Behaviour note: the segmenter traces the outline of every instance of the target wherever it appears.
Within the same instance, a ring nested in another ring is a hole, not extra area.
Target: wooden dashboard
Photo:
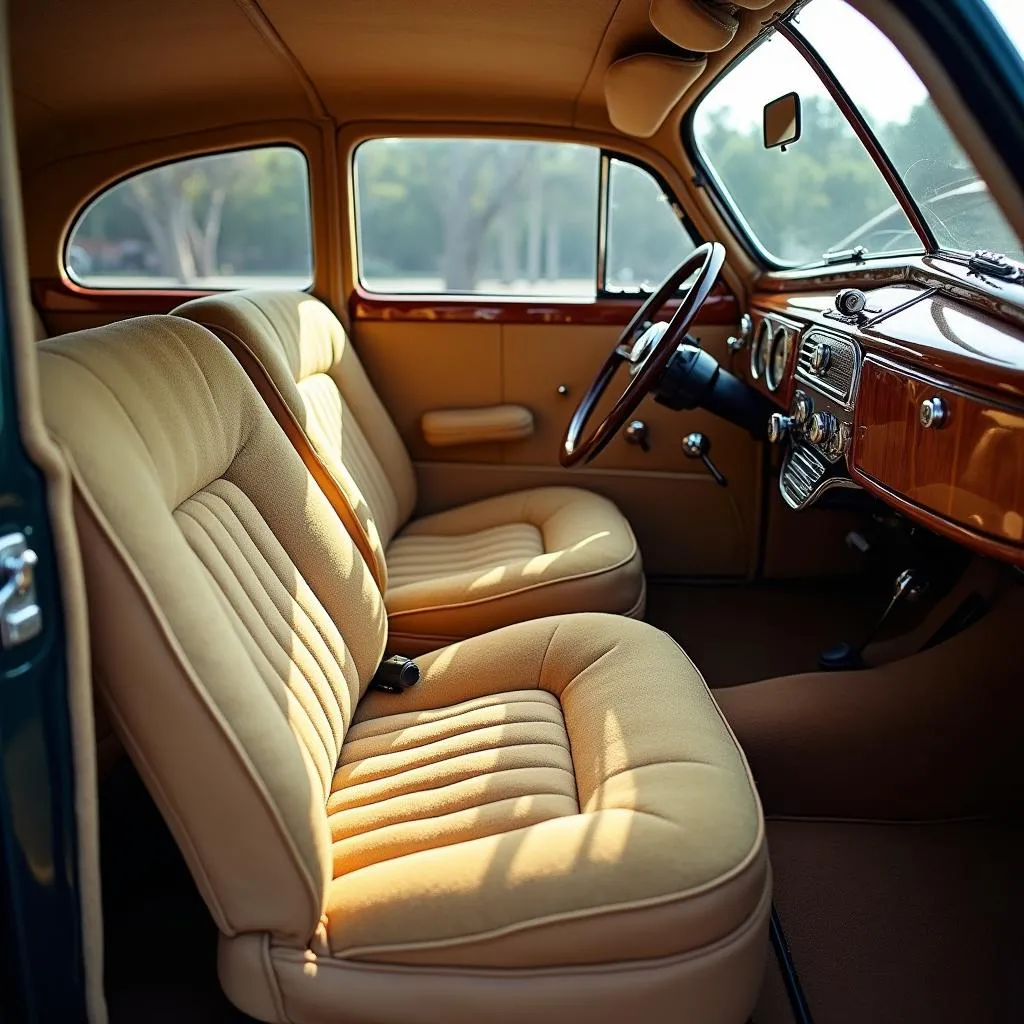
[[[1024,565],[1024,325],[1019,317],[1024,308],[1024,285],[1005,285],[1005,298],[982,295],[971,301],[965,288],[951,289],[946,277],[863,287],[868,307],[857,317],[840,318],[834,305],[836,292],[757,292],[752,299],[752,335],[732,357],[732,371],[772,399],[783,410],[795,412],[795,401],[814,391],[806,339],[831,339],[839,352],[851,351],[854,342],[857,356],[848,400],[826,403],[844,431],[830,446],[832,482],[847,486],[856,483],[916,521],[981,553]],[[770,353],[757,354],[759,331],[769,346],[777,333],[780,341]],[[794,448],[814,448],[794,424]],[[793,334],[783,354],[785,328]],[[765,372],[775,354],[775,375]]]

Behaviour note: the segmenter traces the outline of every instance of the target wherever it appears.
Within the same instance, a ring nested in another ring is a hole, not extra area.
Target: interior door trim
[[[357,285],[349,301],[352,321],[403,321],[453,323],[538,324],[563,324],[597,326],[625,326],[641,304],[641,296],[605,297],[578,300],[540,297],[395,295],[372,293]],[[700,325],[729,326],[738,323],[740,312],[738,302],[727,286],[720,281],[708,298],[694,323]],[[678,303],[669,303],[665,308],[670,311]]]

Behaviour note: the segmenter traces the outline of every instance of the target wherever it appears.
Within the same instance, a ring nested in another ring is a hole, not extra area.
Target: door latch
[[[9,533],[0,538],[0,645],[4,649],[15,648],[40,634],[42,627],[42,611],[37,601],[35,577],[39,557],[28,545],[25,535],[21,533]]]

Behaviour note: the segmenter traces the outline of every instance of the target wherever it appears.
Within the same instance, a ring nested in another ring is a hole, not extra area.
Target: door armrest
[[[425,412],[421,418],[421,427],[425,442],[434,447],[447,447],[472,444],[515,441],[531,436],[534,428],[533,413],[521,405],[501,405],[483,408],[451,409]]]

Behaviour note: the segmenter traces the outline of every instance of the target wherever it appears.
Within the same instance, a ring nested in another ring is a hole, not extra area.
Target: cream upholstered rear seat
[[[222,936],[218,966],[225,991],[240,1008],[262,1020],[294,1023],[623,1020],[742,1023],[754,1005],[765,956],[770,885],[762,816],[746,763],[699,674],[670,638],[641,622],[600,614],[559,616],[511,626],[424,656],[421,683],[403,696],[365,692],[385,645],[387,622],[380,593],[331,505],[226,347],[204,329],[179,317],[148,317],[44,342],[38,352],[47,424],[74,468],[77,519],[89,597],[94,661],[119,733],[177,839]]]
[[[385,600],[391,622],[390,649],[413,654],[514,622],[569,611],[607,611],[642,617],[645,591],[640,552],[628,523],[612,502],[582,489],[559,487],[516,492],[410,521],[416,498],[415,477],[408,453],[336,316],[322,303],[303,292],[245,291],[206,297],[183,304],[176,313],[211,328],[237,353],[240,347],[256,359],[248,372],[270,383],[281,407],[274,412],[295,424],[293,443],[310,446],[325,466],[333,484],[347,499],[367,533],[380,577],[387,580]]]

